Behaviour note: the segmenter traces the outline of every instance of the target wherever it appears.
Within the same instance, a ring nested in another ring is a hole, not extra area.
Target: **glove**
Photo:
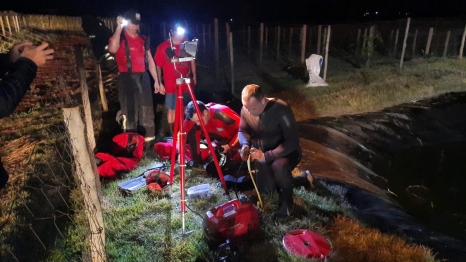
[[[250,147],[247,145],[246,145],[242,147],[240,151],[240,154],[243,161],[247,161],[249,157],[250,153]]]

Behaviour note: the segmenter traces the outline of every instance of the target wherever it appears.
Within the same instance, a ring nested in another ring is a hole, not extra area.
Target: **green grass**
[[[395,66],[385,64],[369,69],[350,69],[344,72],[329,75],[327,79],[328,87],[314,87],[304,88],[305,84],[278,78],[274,79],[289,90],[271,94],[281,98],[290,104],[298,120],[319,117],[361,113],[381,110],[387,107],[435,96],[444,93],[466,91],[466,61],[435,58],[413,60],[405,63],[401,73]]]

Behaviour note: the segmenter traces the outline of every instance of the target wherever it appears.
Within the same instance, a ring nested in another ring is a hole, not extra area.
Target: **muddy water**
[[[309,169],[315,176],[326,181],[345,185],[348,189],[347,198],[354,205],[354,210],[363,221],[384,231],[403,234],[412,241],[432,247],[440,258],[447,258],[453,261],[465,261],[466,255],[466,93],[450,93],[431,99],[404,104],[377,112],[333,118],[329,117],[311,120],[299,123],[301,143],[305,153],[300,167]]]

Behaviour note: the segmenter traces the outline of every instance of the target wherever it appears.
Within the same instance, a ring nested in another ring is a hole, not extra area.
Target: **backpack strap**
[[[125,47],[125,51],[127,64],[126,65],[129,73],[132,73],[132,64],[130,52],[130,48],[126,37],[123,29],[120,36],[120,39],[124,41]]]
[[[120,36],[120,39],[124,41],[125,47],[125,53],[126,55],[128,72],[131,73],[132,71],[132,63],[131,59],[130,48],[125,34],[123,29]],[[139,37],[141,37],[144,41],[144,49],[145,51],[150,50],[150,38],[145,36],[138,33]],[[146,72],[148,69],[148,59],[146,51],[144,55],[145,67]]]

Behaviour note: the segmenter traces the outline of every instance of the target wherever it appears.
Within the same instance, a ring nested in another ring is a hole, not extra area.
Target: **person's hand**
[[[53,55],[54,51],[53,49],[48,49],[46,48],[50,45],[48,43],[44,42],[39,46],[24,46],[23,50],[19,56],[27,58],[33,61],[37,66],[41,66],[43,65],[49,60],[53,59]]]
[[[252,148],[250,151],[250,153],[251,159],[260,161],[261,162],[265,162],[265,156],[261,149]]]
[[[154,83],[154,92],[155,94],[160,93],[161,95],[165,95],[165,89],[164,85],[160,83],[161,84],[157,83]]]
[[[192,77],[193,83],[192,85],[193,87],[196,86],[197,82],[197,75],[193,75],[193,79]]]
[[[8,54],[9,62],[12,63],[16,62],[17,60],[21,55],[25,47],[29,47],[33,46],[33,43],[31,41],[25,40],[15,45],[9,50]]]
[[[246,145],[242,147],[240,151],[240,155],[243,161],[247,161],[249,157],[250,153],[250,147]]]
[[[229,151],[230,147],[228,144],[224,144],[226,145],[221,145],[221,146],[223,149],[222,153],[226,153],[225,154]]]
[[[123,17],[119,16],[118,15],[116,23],[117,25],[116,29],[119,30],[121,30],[123,27],[123,22],[125,19]]]

